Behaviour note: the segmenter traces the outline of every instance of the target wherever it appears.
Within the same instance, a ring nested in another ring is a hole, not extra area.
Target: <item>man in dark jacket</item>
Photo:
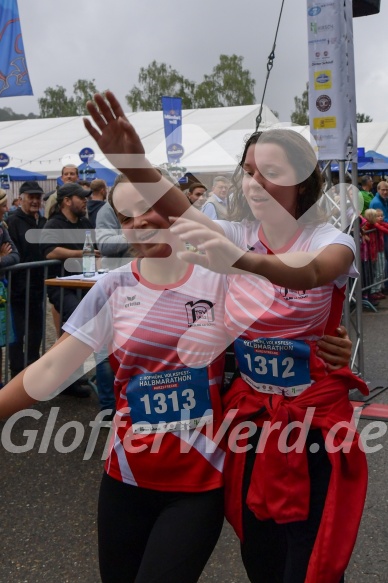
[[[107,190],[107,185],[104,180],[100,179],[96,179],[91,182],[90,187],[91,191],[91,195],[87,202],[88,217],[90,221],[94,228],[96,228],[96,219],[98,211],[106,204]]]
[[[43,306],[44,272],[43,268],[31,268],[29,289],[26,285],[26,271],[17,271],[11,275],[11,303],[13,314],[16,341],[10,345],[9,351],[11,375],[14,376],[23,370],[26,366],[39,359],[39,353],[43,329]],[[21,204],[9,217],[8,221],[9,233],[16,246],[22,263],[40,261],[42,258],[38,244],[29,242],[26,237],[27,232],[34,229],[43,229],[46,219],[39,214],[43,193],[42,187],[35,181],[27,181],[22,184],[19,190],[21,200]],[[26,314],[26,300],[27,296],[29,300],[27,343],[25,347],[26,355],[24,349]]]
[[[47,221],[41,234],[40,246],[44,259],[58,259],[63,261],[65,269],[64,274],[71,275],[82,272],[82,253],[86,230],[92,230],[92,225],[86,217],[86,211],[87,197],[90,196],[90,191],[85,190],[78,183],[67,183],[57,190],[57,205],[49,220]],[[63,321],[67,320],[79,304],[81,299],[75,288],[63,288]],[[81,381],[76,381],[61,393],[79,397],[89,396],[90,392],[87,388],[83,387]],[[47,290],[49,299],[59,313],[61,305],[61,287],[48,286]],[[59,267],[53,276],[62,274]]]

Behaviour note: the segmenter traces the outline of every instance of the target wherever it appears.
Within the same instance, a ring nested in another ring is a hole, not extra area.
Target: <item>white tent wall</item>
[[[78,154],[83,147],[91,147],[95,152],[95,159],[110,168],[110,164],[86,131],[81,117],[68,117],[31,120],[19,120],[0,123],[0,152],[5,152],[10,158],[10,165],[28,170],[46,174],[48,178],[55,178],[59,175],[64,162],[81,163]],[[241,142],[237,142],[225,151],[221,143],[217,145],[227,131],[242,131],[245,135],[251,133],[255,127],[255,121],[260,109],[259,105],[244,106],[190,110],[183,110],[183,144],[186,156],[180,162],[190,171],[201,169],[210,172],[232,171],[241,148]],[[166,162],[163,120],[162,111],[155,112],[131,112],[126,114],[142,139],[148,156],[153,163],[158,164]],[[263,127],[268,127],[278,121],[269,108],[264,105],[263,112]],[[195,156],[205,147],[205,155]],[[208,147],[215,140],[214,147]]]
[[[80,163],[78,152],[85,146],[94,148],[96,160],[111,168],[110,164],[84,129],[81,117],[32,120],[22,120],[0,123],[0,151],[7,153],[10,158],[10,165],[32,171],[46,174],[50,178],[58,177],[64,162]],[[245,138],[253,131],[259,105],[237,107],[195,110],[183,110],[183,142],[186,153],[180,163],[196,176],[213,175],[233,172],[242,151]],[[143,141],[148,156],[153,163],[158,164],[166,162],[166,157],[162,113],[158,112],[127,113]],[[388,157],[388,122],[358,123],[358,144],[366,150],[374,150]],[[263,123],[261,128],[265,129],[279,122],[268,108],[264,107]],[[308,135],[308,127],[295,127],[296,130]]]

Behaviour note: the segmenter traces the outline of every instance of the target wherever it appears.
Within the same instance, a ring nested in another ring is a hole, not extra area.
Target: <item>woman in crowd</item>
[[[249,454],[227,450],[226,471],[227,513],[242,541],[243,561],[252,582],[315,583],[339,583],[350,557],[362,512],[366,489],[367,473],[365,456],[358,445],[358,436],[354,431],[347,451],[340,447],[344,434],[334,435],[332,447],[328,447],[334,425],[351,421],[352,411],[347,392],[356,386],[366,392],[366,386],[346,369],[331,373],[316,353],[316,342],[321,335],[335,330],[340,321],[347,277],[357,275],[353,265],[355,249],[353,240],[323,221],[317,205],[322,189],[321,176],[313,150],[305,139],[293,131],[275,130],[253,134],[246,144],[233,186],[232,213],[235,222],[211,222],[192,209],[183,195],[157,177],[147,161],[140,140],[114,96],[108,92],[105,99],[99,95],[87,107],[98,129],[85,119],[86,128],[115,165],[139,186],[144,197],[165,217],[185,215],[199,222],[180,217],[171,229],[179,238],[196,246],[201,253],[180,252],[179,257],[217,272],[229,274],[225,324],[236,340],[235,347],[241,377],[235,380],[225,398],[226,411],[239,411],[233,422],[248,422],[246,441]],[[293,433],[282,450],[277,442],[290,421],[303,422],[307,440],[302,452],[295,452]],[[257,445],[262,426],[266,429]],[[311,416],[306,426],[306,410]]]

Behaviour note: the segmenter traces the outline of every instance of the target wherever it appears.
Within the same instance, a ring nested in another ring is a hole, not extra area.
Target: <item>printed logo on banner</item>
[[[331,108],[332,102],[331,98],[327,95],[322,95],[317,98],[316,102],[316,106],[318,110],[322,112],[326,112]]]
[[[181,119],[179,112],[177,112],[173,109],[172,108],[169,112],[164,115],[164,118],[169,121],[170,124],[173,125],[177,125],[179,120]]]
[[[334,115],[329,117],[321,117],[313,118],[313,128],[317,130],[324,129],[335,129],[337,126],[337,119]]]
[[[179,144],[175,144],[175,143],[170,145],[167,149],[167,155],[174,160],[178,160],[182,157],[184,153],[184,148]]]
[[[309,40],[308,43],[309,44],[311,44],[316,45],[321,43],[330,44],[330,41],[326,38],[316,39],[314,38],[313,40]]]
[[[310,29],[313,34],[316,34],[330,31],[334,30],[334,25],[332,24],[327,24],[319,25],[319,27],[317,22],[311,22],[310,25]]]
[[[316,71],[314,74],[314,86],[315,90],[327,89],[331,89],[332,87],[332,75],[330,70],[324,70],[320,71]]]
[[[189,327],[190,326],[194,325],[197,321],[201,320],[201,325],[209,326],[213,323],[215,319],[214,310],[214,306],[213,302],[206,300],[202,299],[195,302],[191,301],[186,303],[185,305]]]
[[[308,11],[308,15],[311,16],[316,16],[321,13],[321,8],[318,6],[312,6]]]

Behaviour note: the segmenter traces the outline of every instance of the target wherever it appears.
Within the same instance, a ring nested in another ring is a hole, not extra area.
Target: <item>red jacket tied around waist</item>
[[[353,410],[348,397],[348,390],[357,388],[365,394],[369,392],[364,382],[358,378],[346,367],[313,384],[297,397],[289,398],[274,394],[268,395],[254,391],[241,379],[237,379],[224,397],[225,412],[235,415],[230,430],[243,421],[252,420],[257,426],[262,427],[266,437],[265,448],[256,457],[246,503],[259,520],[273,519],[278,523],[286,523],[308,519],[310,486],[306,451],[299,453],[292,448],[286,453],[279,448],[279,435],[290,422],[303,422],[308,408],[314,408],[310,428],[321,428],[332,467],[331,476],[322,519],[310,561],[305,583],[334,583],[339,580],[349,561],[355,542],[365,500],[367,485],[367,468],[366,457],[353,423]],[[242,540],[242,483],[245,459],[245,453],[235,453],[228,447],[225,464],[226,516]],[[244,440],[239,438],[239,447],[244,446]],[[269,432],[275,425],[279,430]]]

